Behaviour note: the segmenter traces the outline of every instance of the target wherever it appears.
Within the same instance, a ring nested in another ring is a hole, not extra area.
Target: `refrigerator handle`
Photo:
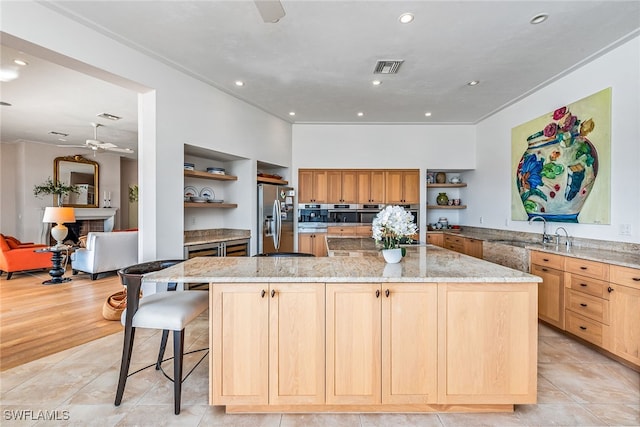
[[[281,230],[281,226],[280,205],[279,200],[275,199],[273,206],[273,221],[274,225],[273,236],[273,240],[276,251],[279,250],[280,244]]]

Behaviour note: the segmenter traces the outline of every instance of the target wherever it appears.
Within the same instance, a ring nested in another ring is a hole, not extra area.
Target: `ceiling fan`
[[[132,153],[135,151],[129,148],[121,148],[116,145],[112,143],[102,141],[98,139],[97,134],[97,129],[103,125],[96,123],[90,123],[94,128],[94,139],[86,139],[85,145],[56,145],[62,147],[75,147],[79,148],[90,149],[94,151],[94,154],[99,151],[108,151],[124,153]]]
[[[255,3],[262,18],[265,23],[277,23],[281,18],[285,16],[285,12],[283,7],[280,1],[276,0],[254,0]]]

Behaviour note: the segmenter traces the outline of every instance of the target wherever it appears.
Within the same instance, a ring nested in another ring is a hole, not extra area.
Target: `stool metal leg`
[[[115,402],[115,406],[119,406],[122,400],[125,387],[128,375],[130,364],[135,333],[135,328],[131,327],[125,328],[123,350],[118,384]]]
[[[181,391],[182,377],[183,359],[184,337],[184,329],[180,331],[174,331],[173,337],[174,351],[174,407],[176,416],[180,413]]]
[[[156,370],[160,370],[162,361],[163,360],[166,347],[168,339],[169,331],[170,330],[163,330],[162,335],[159,353],[156,365]]]

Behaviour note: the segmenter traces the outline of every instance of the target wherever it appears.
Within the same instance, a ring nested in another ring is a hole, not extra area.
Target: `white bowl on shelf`
[[[203,203],[207,202],[208,199],[206,197],[192,196],[191,199],[192,202],[201,203]]]

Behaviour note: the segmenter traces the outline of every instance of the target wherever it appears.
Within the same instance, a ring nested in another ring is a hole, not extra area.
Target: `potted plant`
[[[33,191],[34,194],[37,198],[41,195],[52,195],[56,196],[57,207],[61,207],[63,204],[63,198],[71,193],[79,193],[78,187],[74,185],[68,185],[64,183],[57,181],[53,181],[50,176],[45,182],[39,185],[35,185]]]
[[[389,205],[377,214],[372,223],[372,236],[376,241],[376,243],[382,246],[382,252],[386,261],[390,263],[395,263],[399,262],[404,254],[403,248],[400,248],[400,242],[403,238],[411,240],[411,236],[417,232],[417,227],[413,220],[412,214],[400,206],[395,205],[393,206]]]

